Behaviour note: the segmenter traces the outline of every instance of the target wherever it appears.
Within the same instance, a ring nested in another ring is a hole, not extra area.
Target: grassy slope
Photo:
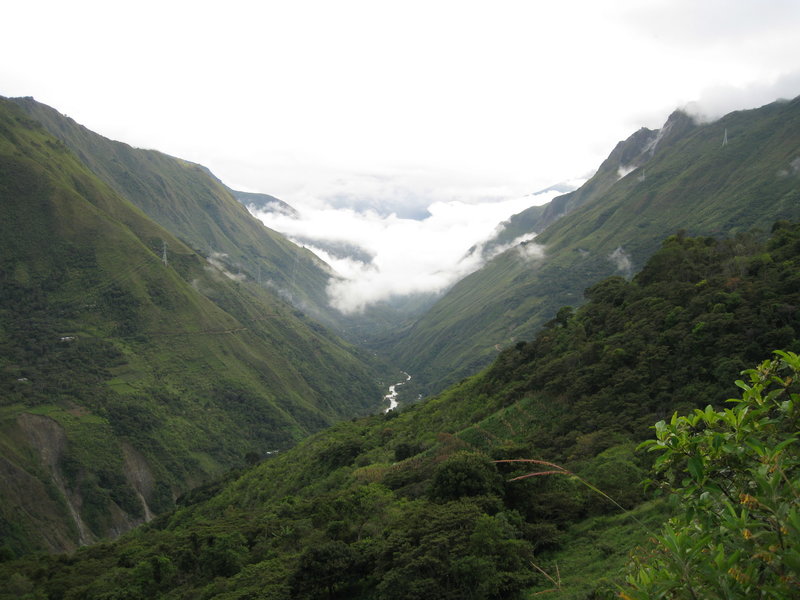
[[[2,406],[0,429],[4,485],[1,525],[5,540],[16,550],[39,547],[61,549],[129,527],[149,510],[158,511],[171,506],[173,494],[241,462],[248,451],[257,455],[286,446],[340,418],[374,410],[382,394],[373,374],[353,349],[255,285],[233,281],[92,175],[60,141],[54,139],[10,102],[0,100],[0,193],[3,215],[0,227],[2,295],[0,327],[0,378]],[[162,240],[169,244],[169,267],[160,263]],[[76,508],[79,518],[70,518],[70,505]]]
[[[744,235],[729,242],[673,237],[632,283],[614,277],[592,288],[589,302],[574,314],[564,312],[534,340],[506,350],[490,368],[429,400],[393,413],[339,424],[247,472],[190,494],[176,511],[114,544],[87,548],[68,560],[42,556],[0,567],[17,584],[53,594],[68,591],[86,598],[101,598],[111,590],[132,597],[260,597],[276,599],[315,597],[307,582],[320,582],[316,594],[353,598],[516,598],[555,587],[530,565],[534,562],[563,583],[561,592],[548,591],[555,598],[611,597],[630,550],[644,541],[666,510],[661,504],[641,504],[640,482],[649,460],[632,449],[654,419],[675,409],[720,402],[733,392],[734,373],[779,344],[797,350],[800,258],[800,226],[779,228],[767,248]],[[488,459],[533,458],[557,461],[604,490],[632,512],[624,513],[574,478],[552,475],[508,482],[511,477],[537,469],[531,464],[489,466]]]
[[[609,256],[620,246],[631,262],[632,273],[655,251],[663,235],[683,229],[693,235],[725,235],[754,228],[768,229],[775,219],[800,217],[800,195],[797,170],[790,165],[800,154],[800,99],[787,103],[776,103],[754,110],[733,113],[709,125],[695,125],[678,112],[671,117],[652,156],[638,156],[642,145],[619,146],[601,170],[575,194],[592,190],[588,201],[548,227],[535,240],[546,248],[544,260],[525,260],[513,248],[457,284],[401,339],[394,352],[397,363],[414,375],[416,381],[435,391],[465,376],[496,357],[497,348],[531,336],[560,306],[581,304],[583,290],[592,283],[620,271]],[[617,181],[617,166],[646,164]],[[728,146],[721,145],[726,129],[728,133]],[[635,135],[649,136],[645,130]]]

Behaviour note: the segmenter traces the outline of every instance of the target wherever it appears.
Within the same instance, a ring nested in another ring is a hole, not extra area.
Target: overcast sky
[[[0,55],[0,96],[31,95],[105,136],[205,164],[230,187],[276,195],[312,217],[332,207],[350,207],[358,220],[370,204],[387,227],[390,212],[425,223],[432,203],[495,204],[499,211],[483,220],[505,219],[514,200],[560,181],[578,178],[595,169],[616,143],[640,127],[658,128],[673,109],[689,105],[710,117],[800,94],[800,0],[736,0],[436,1],[173,1],[101,2],[28,0],[4,5]],[[441,228],[441,221],[431,224],[431,233]]]

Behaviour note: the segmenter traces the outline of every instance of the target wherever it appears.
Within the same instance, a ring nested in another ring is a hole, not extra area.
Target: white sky
[[[0,45],[0,96],[31,95],[105,136],[205,164],[231,187],[274,194],[301,210],[325,211],[325,207],[377,207],[378,213],[419,214],[434,202],[474,204],[519,197],[557,182],[582,176],[597,167],[617,142],[642,126],[659,127],[673,109],[693,102],[710,117],[800,94],[800,0],[753,0],[415,1],[171,1],[104,2],[27,0],[5,4]]]

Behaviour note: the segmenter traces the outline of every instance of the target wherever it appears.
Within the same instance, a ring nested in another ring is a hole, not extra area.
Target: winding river
[[[402,373],[406,376],[406,381],[399,382],[389,387],[389,393],[384,396],[384,400],[389,400],[389,407],[383,412],[388,412],[394,409],[398,406],[397,397],[398,395],[397,388],[411,380],[411,375],[405,372]]]

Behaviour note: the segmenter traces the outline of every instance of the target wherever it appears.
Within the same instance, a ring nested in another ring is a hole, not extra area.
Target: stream
[[[398,395],[397,388],[398,387],[410,381],[412,377],[408,373],[404,372],[403,373],[406,377],[406,381],[399,382],[389,387],[389,393],[384,396],[384,400],[389,400],[389,407],[383,411],[387,413],[397,407],[398,403],[396,399]]]

